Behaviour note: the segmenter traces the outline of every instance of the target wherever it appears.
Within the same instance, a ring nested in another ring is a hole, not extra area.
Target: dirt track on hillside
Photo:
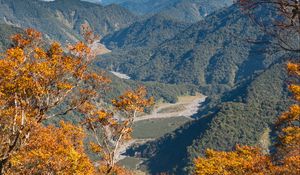
[[[196,114],[201,103],[205,101],[206,97],[200,94],[199,94],[195,96],[188,96],[179,98],[178,102],[174,104],[168,103],[164,103],[156,105],[152,113],[148,115],[140,116],[142,117],[137,117],[134,121],[134,122],[151,119],[167,118],[183,116],[184,117],[190,118],[192,115]],[[159,112],[161,111],[168,108],[173,108],[180,105],[180,106],[184,106],[185,109],[180,111],[172,112]]]

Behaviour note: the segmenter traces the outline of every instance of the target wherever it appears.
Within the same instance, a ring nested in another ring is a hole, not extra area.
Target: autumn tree
[[[275,161],[282,166],[280,170],[283,174],[300,174],[300,125],[299,127],[300,119],[300,86],[299,82],[300,78],[300,62],[299,58],[297,62],[291,62],[287,64],[287,68],[290,74],[295,77],[296,80],[289,86],[290,91],[294,94],[294,99],[295,97],[296,104],[292,105],[287,112],[283,113],[283,115],[279,117],[278,121],[276,123],[276,127],[279,133],[278,135],[278,139],[276,147],[276,152],[273,156]]]
[[[9,162],[10,163],[9,168],[7,174],[58,174],[67,175],[71,174],[82,175],[95,175],[95,170],[94,166],[87,156],[84,151],[84,147],[83,140],[85,136],[85,132],[83,128],[67,123],[61,121],[59,127],[57,127],[50,125],[46,127],[39,125],[32,131],[32,137],[24,147],[20,148],[19,152],[15,152],[12,156]]]
[[[96,106],[86,103],[86,107],[82,110],[90,111],[90,115],[83,124],[87,126],[88,130],[92,132],[95,142],[91,142],[90,146],[93,152],[97,153],[101,159],[99,162],[99,171],[103,174],[128,174],[129,172],[125,173],[121,168],[115,165],[116,161],[117,161],[118,151],[123,144],[131,138],[132,127],[134,120],[137,116],[138,112],[143,112],[145,108],[153,104],[153,98],[146,98],[146,90],[143,86],[133,91],[127,91],[117,99],[111,101],[117,111],[116,113],[110,112],[104,110],[98,111],[93,110]]]
[[[234,151],[230,152],[220,151],[216,151],[208,149],[204,158],[200,157],[195,160],[195,174],[200,175],[242,175],[240,174],[247,175],[252,175],[261,173],[262,174],[272,174],[273,165],[271,160],[269,156],[264,155],[259,148],[244,146],[237,146]]]
[[[89,46],[94,36],[90,33],[86,34],[87,43],[81,42],[76,43],[67,47],[63,47],[57,42],[47,45],[43,39],[42,34],[32,29],[27,29],[23,33],[12,36],[13,46],[1,54],[0,63],[0,159],[0,174],[6,173],[9,160],[24,148],[29,142],[33,134],[40,134],[35,131],[41,122],[52,117],[65,114],[69,111],[77,109],[88,101],[92,102],[97,100],[99,96],[97,92],[105,84],[109,81],[104,77],[91,71],[88,67],[95,57]],[[58,106],[64,106],[61,111],[57,111]]]

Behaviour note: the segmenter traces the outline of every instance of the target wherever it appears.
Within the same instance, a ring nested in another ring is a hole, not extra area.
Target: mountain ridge
[[[192,23],[202,20],[207,15],[219,9],[232,4],[232,0],[204,0],[200,1],[194,0],[145,0],[141,1],[133,0],[114,0],[112,1],[103,1],[104,4],[116,3],[128,9],[136,14],[141,15],[151,15],[158,14],[163,15],[171,19],[183,22],[187,22]]]
[[[50,2],[46,2],[35,0],[0,0],[0,22],[18,26],[24,28],[32,27],[44,33],[48,34],[50,38],[66,42],[66,40],[70,42],[79,40],[81,38],[80,33],[80,26],[84,23],[89,24],[94,31],[102,36],[126,26],[137,20],[137,17],[127,10],[117,5],[103,6],[99,4],[94,4],[77,0],[74,1],[70,0],[62,0]]]

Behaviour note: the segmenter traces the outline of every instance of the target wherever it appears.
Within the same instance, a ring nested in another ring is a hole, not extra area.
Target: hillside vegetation
[[[203,108],[202,111],[195,115],[198,119],[187,124],[173,133],[167,135],[156,141],[148,143],[128,151],[128,153],[135,152],[141,153],[143,158],[148,158],[149,160],[145,162],[145,165],[152,174],[160,172],[168,172],[178,174],[186,174],[190,169],[194,158],[204,153],[204,149],[211,148],[218,150],[231,150],[237,144],[256,145],[267,128],[273,129],[273,124],[277,117],[281,112],[285,110],[292,101],[288,96],[288,92],[286,83],[287,75],[285,69],[285,64],[280,63],[273,66],[250,81],[238,87],[234,91],[228,92],[231,96],[224,95],[221,101],[210,100]],[[176,147],[171,146],[176,144]]]
[[[268,51],[273,45],[256,45],[245,41],[249,38],[260,40],[266,39],[256,27],[251,25],[247,17],[240,13],[236,6],[232,7],[209,16],[207,20],[194,25],[173,39],[160,45],[157,52],[146,63],[135,69],[144,71],[130,75],[138,79],[148,73],[151,78],[166,82],[184,82],[189,81],[202,87],[202,91],[210,95],[206,102],[194,117],[198,119],[185,125],[181,128],[155,141],[128,150],[129,156],[136,152],[140,153],[142,157],[148,159],[144,164],[152,174],[163,172],[168,172],[172,174],[185,174],[190,173],[194,158],[203,155],[205,149],[210,148],[218,150],[231,150],[236,144],[257,145],[265,131],[269,129],[273,131],[275,119],[294,101],[289,97],[287,85],[287,75],[285,61],[286,57],[293,58],[293,56],[282,52],[273,53]],[[185,59],[180,59],[188,49],[190,56]],[[126,70],[126,63],[121,63],[118,68]],[[158,65],[168,65],[156,71]],[[205,25],[205,21],[209,25],[203,29]],[[167,69],[166,76],[162,72]],[[173,66],[173,70],[168,69]],[[151,70],[146,68],[151,66]],[[273,132],[268,135],[272,136]],[[171,77],[176,80],[169,79]]]
[[[135,80],[150,81],[156,81],[168,83],[189,83],[198,85],[202,87],[204,93],[221,93],[231,89],[237,84],[249,78],[254,74],[265,69],[283,53],[272,54],[268,52],[269,46],[265,44],[259,45],[252,44],[246,41],[250,39],[254,41],[264,39],[268,39],[261,32],[258,27],[253,25],[247,16],[243,15],[235,5],[231,7],[208,16],[204,21],[194,24],[173,38],[153,47],[135,47],[123,49],[119,49],[109,54],[103,56],[104,58],[99,60],[97,64],[101,67],[119,71],[127,74]],[[147,31],[146,27],[141,31]],[[149,31],[144,37],[148,36]]]
[[[171,39],[181,32],[187,28],[191,24],[176,21],[167,18],[161,15],[156,15],[141,21],[136,22],[129,26],[125,28],[104,37],[102,41],[108,48],[112,49],[116,48],[120,48],[124,49],[129,48],[141,47],[145,48],[157,46],[163,42],[167,40]]]
[[[95,4],[78,0],[62,0],[50,2],[46,2],[37,0],[0,0],[0,22],[24,28],[32,27],[44,32],[49,38],[64,42],[68,41],[73,42],[80,39],[80,26],[84,23],[90,25],[95,32],[103,36],[109,33],[127,26],[137,19],[134,14],[123,8],[115,5],[103,6],[99,4]]]

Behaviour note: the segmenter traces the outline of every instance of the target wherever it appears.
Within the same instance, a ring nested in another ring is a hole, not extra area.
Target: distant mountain
[[[102,0],[102,4],[107,4],[114,3],[119,4],[124,7],[137,14],[142,15],[148,15],[155,14],[159,13],[167,17],[181,21],[188,22],[196,22],[202,19],[207,15],[225,6],[228,6],[232,4],[232,0]]]
[[[189,25],[189,24],[172,20],[161,15],[155,15],[147,19],[136,22],[128,27],[120,30],[104,37],[102,41],[107,47],[111,49],[116,48],[123,48],[144,47],[149,47],[156,46],[167,40],[172,38],[182,31],[186,29]]]
[[[176,3],[180,1],[178,0],[140,0],[142,1],[134,0],[126,0],[128,1],[123,1],[119,2],[119,4],[128,9],[136,13],[137,14],[143,15],[148,14],[154,14],[159,12],[170,7]]]
[[[118,4],[126,2],[136,2],[137,3],[139,2],[142,3],[140,2],[144,3],[150,0],[99,0],[101,4],[107,5],[115,3],[116,4]]]
[[[247,39],[258,40],[264,39],[267,40],[257,27],[252,25],[248,17],[242,14],[236,5],[209,16],[204,20],[193,25],[176,36],[172,39],[168,40],[157,46],[152,48],[148,47],[138,48],[135,47],[117,50],[105,56],[105,59],[99,61],[99,67],[114,69],[127,74],[134,79],[146,81],[157,81],[171,83],[191,83],[200,85],[209,92],[223,92],[233,87],[239,82],[252,76],[255,72],[264,70],[278,58],[277,56],[268,54],[268,45],[257,45],[247,42]],[[282,53],[275,53],[278,55]]]
[[[192,23],[197,22],[203,19],[208,15],[220,9],[221,8],[230,6],[232,4],[232,0],[181,0],[176,3],[175,2],[172,6],[168,6],[162,10],[161,11],[160,13],[165,16],[179,21],[183,21]]]
[[[95,4],[78,0],[59,0],[51,2],[45,2],[37,0],[0,0],[0,22],[22,27],[33,27],[48,35],[52,39],[57,39],[61,41],[75,41],[80,38],[79,33],[80,25],[87,22],[96,32],[102,35],[105,35],[111,32],[118,30],[131,24],[136,20],[136,16],[131,13],[127,10],[117,5],[102,6],[99,4]]]

